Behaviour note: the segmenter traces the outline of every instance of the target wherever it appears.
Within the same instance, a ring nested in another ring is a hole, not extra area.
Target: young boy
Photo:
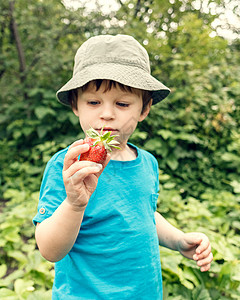
[[[155,300],[162,299],[162,282],[159,245],[178,251],[184,256],[195,260],[203,272],[209,270],[212,259],[211,247],[207,236],[201,233],[184,233],[168,223],[156,210],[159,186],[157,161],[151,154],[129,143],[128,139],[134,131],[138,123],[144,120],[148,114],[151,106],[164,99],[169,93],[169,89],[150,75],[150,66],[147,51],[133,38],[126,35],[105,35],[91,38],[80,47],[75,57],[73,76],[57,93],[58,99],[64,104],[71,105],[73,111],[78,118],[82,129],[85,133],[91,127],[98,131],[104,126],[104,131],[111,131],[117,138],[121,149],[114,149],[103,164],[87,161],[80,161],[78,156],[89,150],[89,145],[82,140],[76,141],[69,147],[56,153],[49,162],[46,168],[41,187],[38,212],[33,220],[36,225],[36,239],[40,252],[47,260],[55,262],[55,278],[52,293],[52,299],[85,299],[89,300],[128,299],[148,299]]]

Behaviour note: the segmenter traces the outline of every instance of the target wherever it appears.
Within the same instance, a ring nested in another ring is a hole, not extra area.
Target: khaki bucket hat
[[[131,87],[150,91],[152,92],[153,104],[155,104],[161,101],[169,95],[170,89],[151,75],[149,57],[145,48],[131,36],[118,34],[114,36],[110,35],[101,35],[92,37],[82,44],[75,55],[74,63],[73,76],[61,89],[57,91],[57,97],[62,104],[69,105],[69,91],[81,87],[90,81],[98,79],[103,79],[112,80]]]

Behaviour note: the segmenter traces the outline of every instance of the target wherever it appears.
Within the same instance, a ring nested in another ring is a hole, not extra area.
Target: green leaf
[[[211,299],[209,292],[203,287],[205,286],[200,285],[194,289],[192,293],[193,299],[194,300],[212,300],[212,297]]]
[[[22,132],[18,130],[15,130],[13,133],[13,138],[16,140],[20,138],[22,134]]]
[[[20,241],[20,237],[18,231],[19,231],[18,228],[10,227],[6,229],[4,229],[2,234],[6,237],[6,240],[11,242],[18,243]]]
[[[235,228],[239,230],[240,230],[240,221],[233,221],[232,224],[233,228]]]
[[[19,299],[14,291],[11,290],[6,288],[0,288],[0,299],[3,300],[19,300]]]
[[[238,194],[236,193],[240,193],[240,182],[239,182],[235,180],[231,182],[230,183],[230,184],[233,188],[235,193]]]
[[[41,126],[37,127],[38,138],[39,137],[41,139],[46,136],[48,129],[47,130],[46,126]]]
[[[178,268],[178,272],[180,281],[185,287],[191,290],[194,288],[194,284],[185,276],[185,271],[184,271],[180,268]]]
[[[27,263],[28,260],[27,259],[26,255],[24,255],[21,251],[15,250],[10,251],[8,253],[9,257],[11,257],[22,263]]]
[[[33,288],[34,282],[31,280],[17,279],[14,283],[14,289],[16,293],[20,296],[22,295],[26,292],[30,292],[34,290],[34,286]]]
[[[179,276],[179,274],[178,265],[181,263],[182,259],[181,255],[175,252],[173,252],[166,248],[162,248],[160,249],[161,255],[161,259],[164,270],[166,270],[171,273],[177,275],[175,276]]]
[[[27,137],[34,131],[34,128],[32,127],[26,127],[22,129],[23,134]]]
[[[109,137],[110,139],[111,133],[112,132],[106,132],[105,134],[104,132],[103,139],[106,139],[106,141]]]
[[[45,116],[50,114],[51,115],[56,115],[56,112],[50,108],[48,107],[43,106],[39,106],[35,108],[35,113],[36,117],[40,120],[42,120]]]
[[[176,138],[181,140],[188,141],[192,143],[198,144],[202,144],[202,141],[195,135],[182,132],[182,133],[176,135]]]
[[[50,290],[48,291],[36,291],[30,294],[27,298],[27,300],[51,300],[52,298],[52,291]]]
[[[9,117],[6,115],[0,114],[0,124],[6,122],[6,119],[7,121]]]
[[[13,272],[3,279],[0,279],[0,286],[4,286],[6,287],[10,285],[12,285],[13,281],[24,276],[24,271],[22,270],[17,270]]]
[[[91,127],[90,129],[86,131],[87,135],[91,138],[95,139],[99,137],[99,133],[94,129]]]
[[[5,275],[7,271],[7,265],[6,264],[2,264],[1,266],[0,264],[0,277],[1,279],[4,275],[5,277]]]
[[[166,189],[173,189],[176,185],[176,183],[172,182],[168,182],[164,184],[163,183],[163,187]]]
[[[232,153],[231,153],[226,152],[222,154],[222,160],[227,161],[225,162],[230,162],[235,161],[239,163],[240,163],[240,157]]]
[[[174,137],[174,135],[172,131],[162,129],[158,131],[157,130],[157,134],[161,136],[161,138],[162,136],[164,140],[166,140],[170,137]]]
[[[174,155],[169,155],[166,160],[166,162],[168,165],[172,170],[176,170],[177,169],[179,164],[177,160]]]
[[[146,142],[144,146],[146,146],[144,147],[150,151],[154,151],[158,148],[161,148],[161,143],[160,139],[156,138],[155,139],[151,139]]]

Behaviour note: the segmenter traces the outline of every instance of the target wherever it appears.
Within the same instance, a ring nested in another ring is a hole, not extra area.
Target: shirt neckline
[[[134,145],[130,143],[126,143],[129,144],[127,145],[135,149],[137,153],[137,157],[134,159],[129,161],[117,160],[110,160],[109,164],[108,165],[110,168],[111,166],[118,167],[116,166],[123,168],[132,167],[137,165],[140,164],[142,158],[141,151],[140,153],[139,148]]]

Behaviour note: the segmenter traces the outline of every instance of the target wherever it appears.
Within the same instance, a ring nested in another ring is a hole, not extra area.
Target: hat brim
[[[153,104],[155,104],[161,101],[169,95],[170,89],[163,84],[148,73],[144,70],[139,67],[112,63],[102,63],[100,64],[90,65],[86,67],[81,71],[74,75],[56,94],[58,99],[62,104],[69,105],[69,92],[74,89],[81,87],[89,82],[93,80],[100,79],[112,80],[131,87],[139,89],[147,90],[152,92]]]

